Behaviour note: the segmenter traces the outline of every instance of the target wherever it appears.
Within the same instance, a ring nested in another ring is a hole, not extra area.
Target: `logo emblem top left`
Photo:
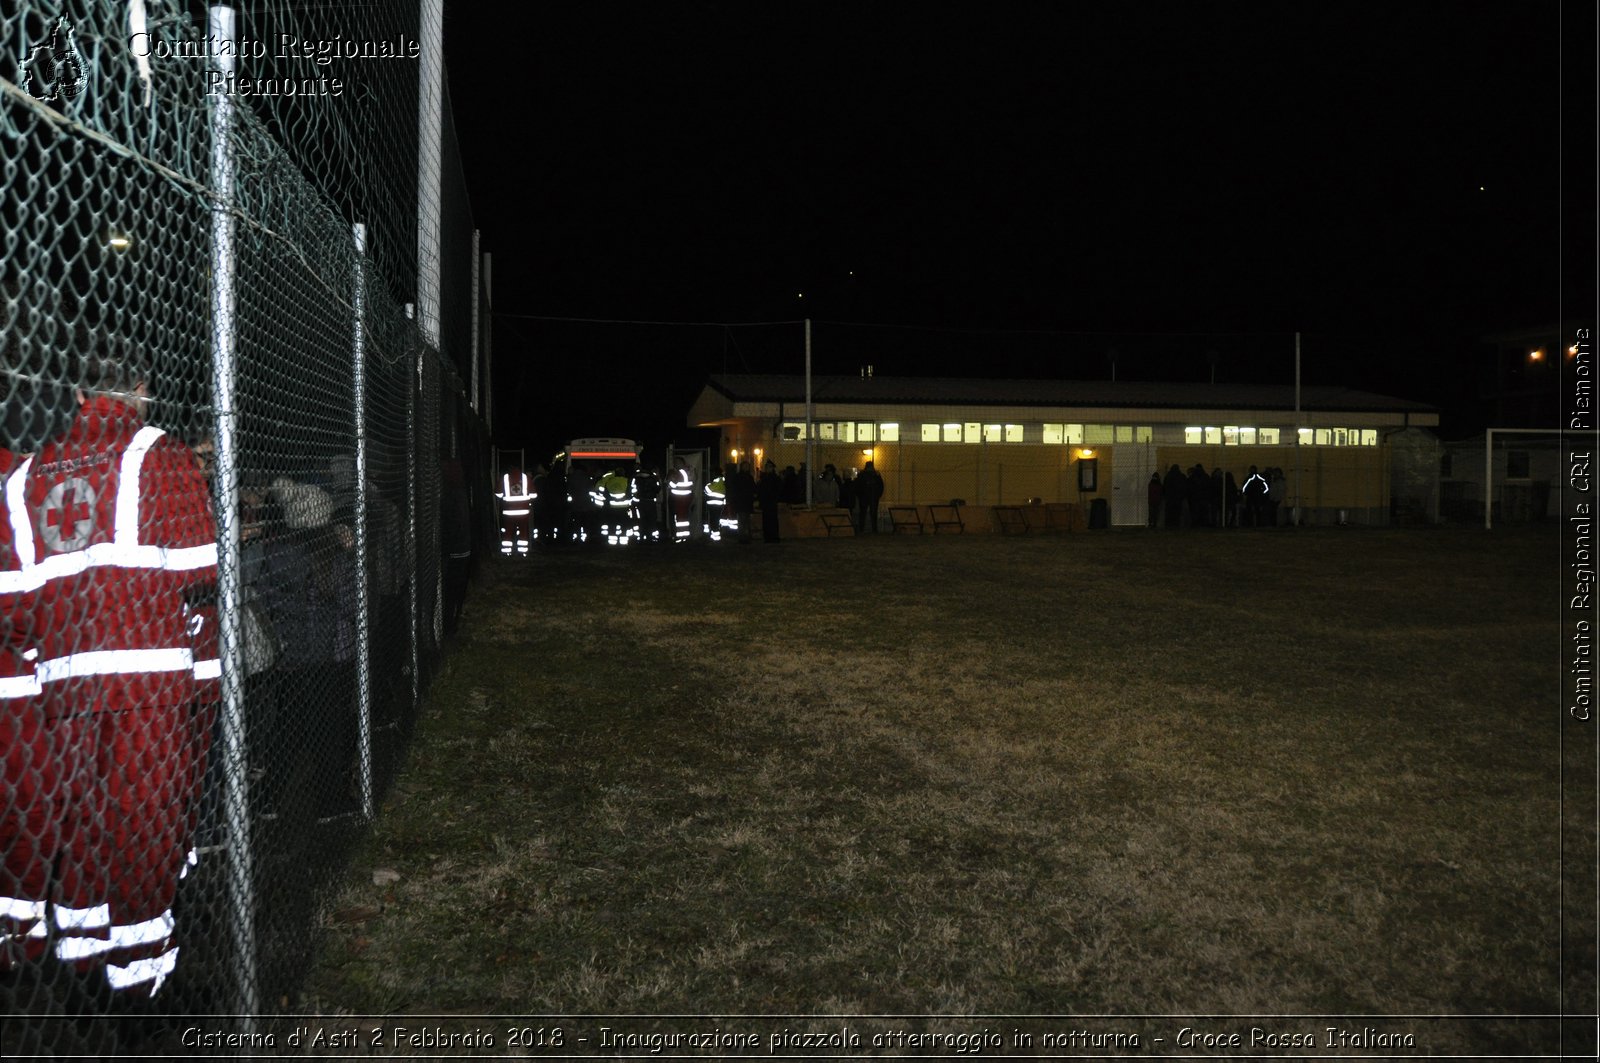
[[[73,39],[73,29],[65,18],[59,18],[46,40],[34,46],[24,64],[28,91],[36,98],[48,102],[73,99],[81,93],[87,81],[86,64]]]

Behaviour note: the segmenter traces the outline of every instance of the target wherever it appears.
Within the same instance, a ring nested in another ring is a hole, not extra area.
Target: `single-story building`
[[[1481,524],[1484,520],[1484,498],[1490,499],[1492,522],[1517,523],[1538,522],[1562,511],[1565,456],[1558,430],[1497,429],[1491,441],[1486,434],[1442,444],[1440,484],[1442,517],[1447,520]],[[1573,491],[1567,499],[1569,509],[1583,497]]]
[[[812,470],[831,463],[843,473],[871,459],[886,482],[884,505],[962,502],[972,507],[1074,502],[1086,513],[1100,499],[1112,525],[1141,525],[1147,520],[1147,486],[1152,474],[1199,465],[1231,473],[1242,486],[1250,466],[1284,469],[1288,509],[1299,501],[1307,522],[1384,524],[1401,519],[1438,519],[1438,410],[1422,403],[1338,387],[1303,387],[1297,418],[1294,387],[1287,385],[1213,385],[1190,383],[885,377],[813,376],[810,433]],[[780,468],[807,462],[806,379],[801,375],[711,375],[688,415],[689,426],[721,429],[721,462],[750,458],[756,470],[769,458]]]

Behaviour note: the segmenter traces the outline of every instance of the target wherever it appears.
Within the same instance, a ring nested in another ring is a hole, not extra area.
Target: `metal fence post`
[[[410,625],[410,664],[413,711],[420,703],[420,649],[417,535],[419,521],[417,475],[419,441],[418,437],[417,408],[420,385],[420,352],[414,364],[409,365],[406,393],[407,459],[407,517],[406,552],[408,577],[408,606]],[[410,338],[420,351],[422,342],[420,336],[413,330]]]
[[[237,375],[234,217],[233,103],[226,93],[212,99],[210,180],[213,197],[211,220],[211,337],[217,501],[219,633],[222,689],[221,726],[225,823],[229,840],[227,885],[235,960],[236,1002],[244,1032],[250,1031],[257,1008],[257,962],[254,931],[253,860],[248,809],[247,752],[243,698],[241,579],[236,390]],[[212,6],[207,13],[211,41],[234,41],[237,37],[236,11],[229,6]],[[225,75],[234,72],[235,56],[231,49],[219,49],[213,60]]]
[[[443,0],[422,0],[419,18],[418,176],[417,217],[417,320],[427,346],[441,346],[440,302],[441,264],[440,230],[441,226],[442,117],[444,74],[442,42],[443,30]]]
[[[356,564],[357,684],[358,750],[361,775],[360,786],[363,815],[370,819],[374,813],[370,675],[371,665],[368,535],[368,458],[367,451],[365,357],[366,325],[365,321],[366,229],[363,223],[355,223],[352,228],[355,254],[352,300],[352,355],[354,426],[356,450],[354,531]]]

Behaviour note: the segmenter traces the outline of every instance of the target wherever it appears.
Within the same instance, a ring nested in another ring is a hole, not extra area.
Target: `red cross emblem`
[[[94,527],[93,521],[96,493],[86,480],[74,476],[56,484],[46,496],[39,525],[40,536],[52,554],[83,549],[88,543]]]

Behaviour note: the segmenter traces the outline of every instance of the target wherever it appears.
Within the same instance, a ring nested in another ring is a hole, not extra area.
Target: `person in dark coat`
[[[451,458],[441,463],[440,531],[443,571],[443,607],[442,630],[447,635],[453,635],[457,629],[467,593],[472,551],[471,507],[465,476],[459,460]]]
[[[1170,467],[1163,483],[1162,500],[1165,513],[1165,524],[1170,529],[1181,528],[1186,499],[1188,482],[1184,474],[1176,463]]]
[[[567,481],[561,465],[557,463],[545,473],[535,501],[535,509],[539,530],[539,541],[542,548],[549,549],[558,547],[566,542],[567,508]]]
[[[1280,519],[1279,510],[1286,497],[1287,483],[1283,470],[1278,467],[1272,467],[1267,471],[1268,493],[1265,501],[1267,525],[1277,527]]]
[[[1223,497],[1225,502],[1225,527],[1238,527],[1240,523],[1239,518],[1240,490],[1232,472],[1228,471],[1224,475]]]
[[[1147,524],[1149,528],[1154,529],[1159,526],[1162,516],[1162,508],[1163,490],[1161,478],[1159,473],[1153,472],[1147,488],[1148,513]]]
[[[1211,524],[1211,505],[1213,497],[1212,480],[1201,464],[1197,463],[1188,473],[1188,502],[1192,527],[1205,527]]]
[[[1258,472],[1257,467],[1252,465],[1242,491],[1244,502],[1244,523],[1252,527],[1264,526],[1267,521],[1267,497],[1269,490],[1269,484],[1266,478]]]
[[[661,496],[661,476],[655,469],[645,468],[635,472],[632,484],[637,508],[641,542],[652,543],[660,541],[662,519]]]
[[[281,477],[273,483],[271,497],[283,513],[283,527],[263,541],[254,601],[279,642],[278,671],[284,733],[305,744],[316,767],[305,794],[278,794],[296,805],[294,815],[333,815],[353,810],[349,776],[357,757],[356,666],[357,650],[354,543],[349,527],[331,524],[334,505],[330,495],[318,487]]]
[[[779,506],[783,498],[783,481],[773,461],[769,460],[763,466],[761,478],[756,482],[756,490],[762,514],[763,536],[764,542],[773,543],[780,541],[779,524]]]
[[[882,477],[876,470],[873,461],[867,460],[856,481],[856,492],[859,508],[858,533],[876,533],[878,529],[879,502],[884,492],[884,483]]]
[[[854,470],[847,470],[846,475],[838,481],[838,505],[850,513],[853,521],[855,519],[856,507],[856,486],[854,474]]]
[[[747,543],[751,541],[751,527],[756,497],[756,484],[750,470],[750,464],[747,460],[740,462],[736,469],[731,463],[727,468],[726,477],[727,503],[738,524],[740,542]]]
[[[597,548],[604,544],[601,535],[602,510],[594,495],[595,482],[589,469],[582,465],[572,465],[567,478],[569,507],[572,514],[573,538],[589,548]]]

